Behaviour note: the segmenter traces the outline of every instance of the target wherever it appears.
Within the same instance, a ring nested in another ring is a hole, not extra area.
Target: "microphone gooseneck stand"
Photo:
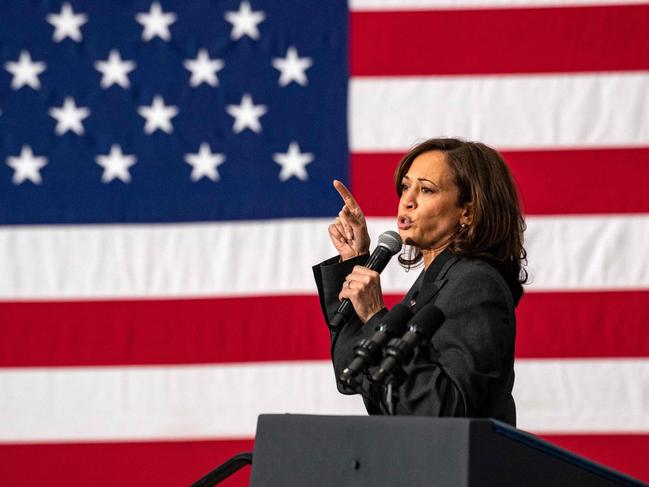
[[[391,338],[403,334],[407,323],[413,315],[411,309],[407,306],[401,303],[394,306],[381,320],[371,338],[365,338],[360,340],[354,348],[354,357],[340,374],[339,379],[348,387],[354,388],[354,384],[357,383],[357,376],[363,372],[369,367],[376,365],[381,360],[384,346]]]
[[[385,400],[389,414],[394,416],[398,397],[397,387],[404,382],[408,375],[404,369],[412,360],[417,346],[429,342],[435,332],[444,320],[444,315],[438,307],[431,303],[425,306],[410,322],[408,331],[400,338],[394,338],[389,341],[384,351],[384,359],[372,376],[372,380],[380,385],[385,384]]]
[[[388,415],[396,415],[396,404],[398,400],[398,394],[395,390],[395,380],[390,380],[387,385],[385,389],[385,400],[387,407]],[[398,383],[396,386],[398,387]]]

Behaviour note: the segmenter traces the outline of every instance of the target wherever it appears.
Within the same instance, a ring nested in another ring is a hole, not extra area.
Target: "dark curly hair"
[[[453,174],[455,183],[459,190],[458,207],[470,202],[473,206],[473,216],[471,225],[459,227],[448,246],[449,250],[457,255],[483,259],[495,266],[508,281],[511,287],[513,283],[522,293],[521,285],[527,281],[528,275],[525,269],[527,255],[523,243],[523,234],[526,227],[515,182],[501,155],[495,150],[481,143],[464,141],[452,138],[435,138],[424,141],[412,148],[401,160],[395,172],[395,184],[397,193],[400,198],[402,191],[402,180],[413,162],[421,154],[432,151],[439,151],[445,154],[445,159]],[[400,263],[408,268],[419,264],[423,256],[419,249],[409,248],[404,255],[399,256]]]

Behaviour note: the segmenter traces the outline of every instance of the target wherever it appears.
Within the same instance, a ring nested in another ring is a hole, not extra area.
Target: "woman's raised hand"
[[[329,235],[331,240],[342,259],[346,260],[369,252],[370,243],[370,239],[364,214],[351,193],[342,182],[335,179],[333,183],[335,188],[343,200],[344,204],[338,216],[328,228]]]

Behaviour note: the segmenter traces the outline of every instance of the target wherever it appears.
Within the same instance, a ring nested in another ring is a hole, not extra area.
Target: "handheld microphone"
[[[365,338],[360,340],[354,348],[354,357],[349,364],[342,372],[339,378],[342,382],[348,386],[353,386],[355,377],[369,367],[377,364],[382,356],[382,349],[391,338],[403,334],[406,328],[406,324],[413,315],[412,310],[406,305],[399,303],[392,308],[383,318],[376,328],[375,332],[370,339]]]
[[[384,358],[377,371],[373,374],[372,379],[380,384],[385,383],[387,378],[392,375],[395,369],[399,369],[409,364],[413,357],[416,346],[429,341],[435,332],[443,322],[445,318],[441,310],[436,306],[431,303],[418,312],[409,324],[409,330],[400,338],[395,338],[390,341],[385,349]]]
[[[379,242],[375,250],[373,251],[365,265],[368,269],[376,271],[380,273],[385,267],[392,256],[396,254],[401,250],[402,242],[401,238],[397,232],[391,231],[386,231],[379,236]],[[349,320],[354,313],[353,305],[349,299],[343,299],[335,313],[330,323],[331,328],[336,329]]]

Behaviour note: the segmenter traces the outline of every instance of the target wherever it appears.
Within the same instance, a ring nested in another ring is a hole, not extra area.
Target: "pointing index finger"
[[[353,212],[358,211],[360,208],[358,204],[351,193],[342,182],[338,180],[334,180],[333,184],[335,188],[341,197],[344,201],[347,208]]]

